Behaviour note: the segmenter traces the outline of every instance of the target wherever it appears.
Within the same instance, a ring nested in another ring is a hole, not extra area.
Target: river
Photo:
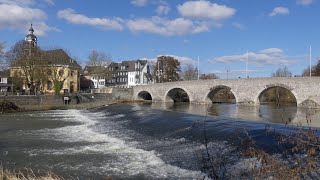
[[[319,111],[298,109],[293,106],[280,107],[269,105],[261,105],[260,107],[240,106],[233,104],[225,104],[199,105],[183,103],[177,104],[152,103],[148,104],[128,104],[112,105],[90,110],[60,110],[40,112],[31,112],[7,114],[0,114],[0,162],[7,168],[20,168],[27,167],[36,170],[52,171],[67,178],[74,177],[81,179],[101,179],[108,176],[118,179],[192,179],[205,176],[201,169],[201,154],[204,150],[203,142],[204,136],[204,121],[210,148],[216,156],[233,151],[236,147],[241,133],[245,130],[258,142],[272,149],[265,138],[264,127],[268,124],[276,128],[286,128],[290,124],[301,124],[308,127],[307,119],[312,120],[311,126],[320,127]],[[229,167],[236,167],[242,160],[235,157]]]

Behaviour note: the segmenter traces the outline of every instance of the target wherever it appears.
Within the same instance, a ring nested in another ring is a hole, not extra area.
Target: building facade
[[[10,77],[17,82],[19,78],[21,81],[21,90],[26,92],[61,93],[75,93],[79,91],[80,83],[80,71],[81,67],[77,63],[76,61],[69,57],[69,56],[64,50],[60,49],[45,51],[41,50],[37,45],[37,38],[34,34],[33,35],[34,31],[31,24],[30,33],[26,37],[23,46],[25,49],[24,54],[23,54],[11,64],[10,71]]]
[[[104,67],[98,66],[86,66],[83,71],[83,75],[84,77],[92,82],[93,88],[97,89],[102,88],[106,86],[106,80],[108,77],[108,69]]]
[[[148,84],[152,82],[149,65],[148,64],[147,60],[134,60],[130,61],[124,61],[120,63],[114,63],[116,62],[111,63],[108,67],[108,69],[111,73],[111,78],[109,78],[106,82],[106,86],[122,87],[127,88],[138,85],[144,85]]]

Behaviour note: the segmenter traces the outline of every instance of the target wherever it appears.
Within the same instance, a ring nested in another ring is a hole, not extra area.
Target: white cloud
[[[22,6],[28,6],[34,4],[34,0],[0,0],[0,3],[5,4],[17,5]]]
[[[215,58],[214,59],[209,61],[211,63],[229,63],[242,62],[246,62],[247,60],[247,55],[249,55],[249,61],[250,63],[254,63],[258,65],[268,65],[281,64],[285,65],[292,64],[298,62],[295,60],[290,60],[287,55],[285,55],[282,49],[276,48],[268,48],[270,49],[266,49],[256,52],[252,52],[236,55],[223,56]]]
[[[170,9],[169,5],[166,3],[162,3],[159,5],[158,6],[156,10],[156,13],[159,15],[167,15],[169,13]]]
[[[54,0],[45,0],[46,3],[50,5],[54,5],[54,3],[55,5]]]
[[[290,12],[288,8],[284,7],[275,7],[271,13],[270,12],[269,16],[284,15],[288,15]]]
[[[165,0],[159,0],[154,2],[157,7],[156,11],[159,16],[148,17],[143,17],[137,18],[133,17],[126,19],[116,18],[118,17],[110,18],[98,18],[100,17],[92,18],[86,15],[77,13],[72,9],[65,9],[58,12],[57,15],[58,17],[67,21],[74,24],[80,24],[98,27],[107,30],[111,29],[116,30],[122,30],[127,27],[131,32],[138,33],[148,33],[161,35],[166,36],[180,36],[190,34],[194,34],[198,33],[207,32],[212,28],[218,28],[222,26],[221,20],[231,17],[235,12],[235,10],[231,8],[206,1],[190,1],[178,6],[182,15],[187,17],[180,17],[173,19],[163,17],[159,17],[162,15],[167,15],[170,10],[170,6]],[[190,5],[195,5],[191,3],[195,3],[197,5],[196,12],[193,13],[189,14],[184,11],[188,10]],[[144,4],[150,1],[146,1],[136,0],[131,2],[137,5],[146,5]],[[187,18],[193,15],[190,14],[193,14],[195,19]],[[204,13],[198,8],[204,8]],[[203,15],[207,13],[208,10],[209,14],[207,15]],[[201,11],[200,15],[198,12]],[[213,12],[209,12],[210,11],[215,11]]]
[[[123,27],[121,23],[123,20],[119,18],[115,18],[111,19],[107,18],[91,18],[81,14],[76,13],[73,9],[67,8],[69,9],[66,9],[58,11],[57,15],[58,17],[67,21],[74,24],[79,24],[92,26],[101,28],[105,30],[123,30]]]
[[[314,4],[314,0],[297,0],[297,2],[296,0],[297,4],[304,6],[308,6],[312,4],[313,2]]]
[[[62,31],[59,28],[53,27],[48,26],[45,22],[39,22],[37,23],[33,23],[33,27],[35,31],[35,35],[42,36],[47,35],[47,32],[51,31],[60,32]],[[25,28],[25,29],[29,29],[30,27],[29,23]]]
[[[131,3],[136,6],[141,6],[139,7],[145,6],[148,2],[148,0],[131,0]]]
[[[151,62],[152,63],[158,60],[157,59],[157,58],[163,56],[168,56],[172,57],[176,59],[180,62],[181,66],[188,65],[193,65],[197,63],[197,61],[189,57],[184,56],[180,56],[169,54],[161,54],[156,57],[154,58],[140,58],[143,60],[147,60]]]
[[[178,5],[177,7],[180,14],[185,17],[199,19],[212,19],[216,21],[220,21],[232,17],[236,12],[237,11],[233,8],[228,7],[224,5],[221,5],[204,0],[200,0],[202,1],[188,1],[181,5]]]
[[[8,28],[11,29],[15,29],[20,30],[26,33],[30,26],[30,22],[34,24],[35,34],[39,36],[41,36],[46,35],[48,31],[59,31],[57,28],[51,27],[47,25],[45,21],[46,21],[47,17],[46,13],[40,9],[34,8],[32,8],[33,2],[32,0],[0,0],[0,29]]]
[[[202,32],[209,31],[209,27],[204,23],[199,22],[194,22],[190,20],[183,18],[179,18],[171,20],[170,20],[156,16],[149,19],[142,18],[138,19],[128,20],[127,25],[130,31],[135,32],[144,32],[163,35],[166,36],[182,35]]]
[[[283,50],[278,48],[270,48],[266,49],[259,51],[259,53],[266,54],[275,55],[279,55],[283,54]]]
[[[198,62],[193,59],[189,57],[184,56],[170,55],[163,55],[164,56],[169,56],[173,57],[178,60],[179,60],[179,61],[182,66],[185,65],[193,65],[197,63]],[[161,55],[159,55],[159,56],[163,56]]]
[[[245,26],[243,24],[236,22],[235,22],[231,24],[233,25],[233,26],[238,29],[243,30],[245,29]]]

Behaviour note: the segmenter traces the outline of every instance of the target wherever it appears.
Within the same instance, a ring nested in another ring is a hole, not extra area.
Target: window
[[[74,71],[71,71],[71,75],[73,78],[74,74]]]
[[[62,69],[60,70],[59,71],[59,76],[63,76],[64,74],[64,70]]]
[[[53,84],[51,81],[48,81],[47,84],[47,88],[48,90],[52,90]]]
[[[52,76],[52,70],[50,68],[47,72],[47,75]]]

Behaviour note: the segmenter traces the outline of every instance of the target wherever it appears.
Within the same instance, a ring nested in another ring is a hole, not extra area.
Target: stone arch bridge
[[[210,102],[210,96],[221,89],[229,89],[233,94],[237,104],[246,104],[259,105],[260,101],[259,99],[266,90],[275,87],[281,87],[287,89],[295,96],[298,107],[313,106],[319,107],[320,101],[320,77],[281,77],[277,78],[254,78],[232,79],[197,80],[191,81],[185,81],[162,83],[146,85],[137,86],[133,88],[133,99],[137,100],[147,98],[153,101],[159,101],[166,102],[173,101],[172,97],[170,97],[170,92],[174,89],[183,89],[187,94],[191,103],[206,103]]]

